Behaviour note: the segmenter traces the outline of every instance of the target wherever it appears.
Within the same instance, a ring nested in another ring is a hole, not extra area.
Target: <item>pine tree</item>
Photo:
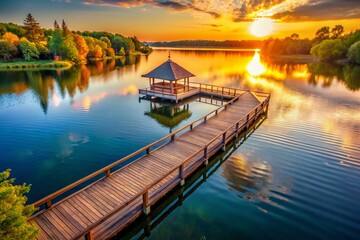
[[[55,30],[59,30],[60,28],[60,27],[56,20],[55,20],[54,24],[54,28]]]
[[[69,34],[70,32],[64,20],[62,20],[62,25],[63,35],[65,36]]]
[[[33,205],[26,205],[27,199],[28,198],[24,195],[30,191],[30,185],[23,184],[21,185],[14,185],[15,179],[9,179],[10,173],[10,169],[0,173],[0,239],[5,240],[35,239],[39,231],[27,221],[27,218],[31,216],[34,212],[36,210]]]
[[[33,42],[39,42],[44,39],[44,33],[42,29],[40,28],[39,24],[31,14],[29,13],[26,18],[23,22],[24,24],[24,28],[25,28],[27,33],[26,34],[27,39]]]

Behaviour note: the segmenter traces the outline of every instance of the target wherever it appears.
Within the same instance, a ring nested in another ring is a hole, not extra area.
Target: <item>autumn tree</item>
[[[19,37],[16,35],[10,32],[6,32],[3,36],[3,40],[4,40],[10,43],[11,44],[18,44],[19,40]]]
[[[89,49],[84,38],[81,35],[77,34],[73,34],[75,44],[78,51],[78,61],[81,63],[86,63],[87,60],[86,59],[89,52]]]
[[[14,185],[15,179],[9,179],[10,173],[10,169],[0,173],[0,239],[5,240],[10,240],[35,239],[39,231],[26,220],[34,213],[35,209],[33,205],[26,205],[27,199],[28,198],[24,195],[30,191],[30,185],[26,185],[25,183],[21,185]]]
[[[26,36],[29,41],[34,42],[39,42],[43,40],[44,38],[44,33],[42,29],[40,28],[39,24],[31,14],[29,13],[23,23],[24,23],[24,27],[26,30]]]

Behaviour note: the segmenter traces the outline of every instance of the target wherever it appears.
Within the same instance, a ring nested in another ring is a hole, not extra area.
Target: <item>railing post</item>
[[[205,116],[204,118],[204,122],[205,124],[207,120],[207,116]]]
[[[218,109],[216,109],[215,114],[216,116],[218,113]]]
[[[143,212],[146,216],[147,215],[150,213],[149,198],[148,195],[148,191],[146,191],[143,195]]]
[[[46,208],[49,208],[53,205],[52,204],[51,200],[47,200],[46,203]]]
[[[106,177],[109,177],[111,174],[111,172],[109,168],[107,171],[106,169]]]
[[[222,94],[224,94],[224,87],[222,87]]]
[[[183,186],[185,185],[184,172],[184,167],[185,166],[181,165],[179,167],[179,177],[181,180],[180,185]]]
[[[255,119],[254,117],[255,121],[257,118],[257,114],[258,110],[256,106],[255,111]]]
[[[206,148],[208,148],[207,144],[204,148],[204,160],[205,158],[204,164],[205,166],[208,165],[208,158],[207,160],[208,153],[208,149]]]
[[[149,155],[150,155],[150,147],[146,149],[146,154]]]
[[[175,134],[171,136],[171,140],[172,142],[175,138]]]
[[[190,125],[190,130],[194,129],[193,128],[193,124]]]
[[[246,130],[248,130],[249,124],[249,114],[247,114],[246,119]]]
[[[88,230],[90,231],[86,233],[85,236],[85,240],[93,240],[94,239],[92,234],[92,230]]]

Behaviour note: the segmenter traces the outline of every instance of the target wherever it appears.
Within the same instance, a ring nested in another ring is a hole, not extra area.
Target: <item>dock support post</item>
[[[85,236],[85,240],[93,240],[94,239],[92,233],[91,229]]]
[[[222,138],[222,143],[223,145],[221,149],[223,150],[221,151],[225,151],[226,147],[226,132],[224,132]]]
[[[148,196],[148,191],[144,193],[143,196],[143,212],[145,215],[149,215],[150,213],[150,208]]]
[[[181,180],[180,185],[180,186],[184,186],[185,185],[184,172],[184,166],[182,165],[180,165],[179,170],[179,176]]]

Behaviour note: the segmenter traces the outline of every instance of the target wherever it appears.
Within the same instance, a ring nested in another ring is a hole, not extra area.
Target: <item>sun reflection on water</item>
[[[266,70],[265,66],[261,63],[260,58],[260,56],[258,52],[255,52],[254,55],[253,59],[251,60],[247,66],[247,70],[250,75],[254,76],[258,76],[264,73]]]

